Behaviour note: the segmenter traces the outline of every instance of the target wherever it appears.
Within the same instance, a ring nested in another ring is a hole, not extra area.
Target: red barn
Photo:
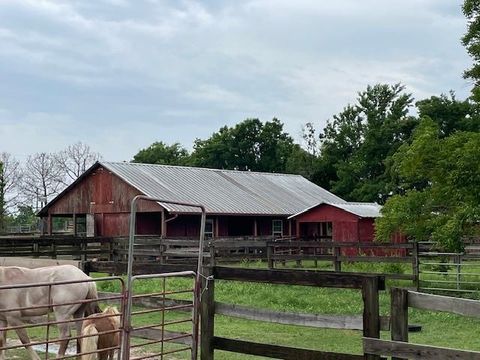
[[[44,222],[44,233],[54,234],[58,218],[70,218],[74,234],[92,236],[128,236],[129,230],[130,202],[138,194],[169,200],[201,204],[205,206],[207,213],[205,235],[209,237],[242,236],[287,236],[309,238],[323,238],[335,241],[374,241],[374,220],[379,214],[380,206],[373,203],[349,203],[298,175],[212,169],[176,166],[131,163],[97,162],[39,212]],[[197,237],[199,233],[200,218],[198,209],[170,204],[141,201],[138,208],[136,233],[144,235],[160,235],[166,237]]]
[[[39,214],[45,221],[45,233],[55,233],[56,218],[68,218],[73,219],[75,234],[86,233],[99,236],[128,236],[130,202],[138,193],[157,198],[202,204],[206,207],[207,213],[206,235],[211,237],[228,236],[282,236],[295,235],[295,220],[288,220],[288,217],[321,202],[345,203],[345,201],[299,175],[211,169],[175,166],[128,163],[99,162],[94,165],[41,210]],[[199,227],[200,217],[197,209],[162,203],[140,202],[137,217],[137,234],[154,234],[173,237],[195,237],[199,235]]]
[[[381,206],[375,203],[355,203],[351,202],[335,203],[327,203],[323,202],[302,211],[289,217],[290,220],[295,220],[296,226],[296,235],[303,238],[324,239],[336,242],[369,242],[373,241],[375,232],[375,218],[381,216],[380,212]],[[381,250],[364,249],[363,252],[366,254],[386,255]],[[357,255],[357,249],[346,249],[345,253],[349,255]],[[393,240],[395,242],[404,242],[404,238],[400,236],[396,236]]]

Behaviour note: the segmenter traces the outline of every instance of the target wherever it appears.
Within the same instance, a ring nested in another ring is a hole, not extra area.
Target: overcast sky
[[[356,92],[376,82],[404,83],[417,99],[454,90],[460,98],[468,95],[471,84],[462,78],[462,72],[471,62],[459,41],[466,28],[460,0],[294,0],[207,0],[203,1],[119,0],[0,0],[0,150],[12,153],[22,161],[30,153],[57,151],[77,141],[84,141],[108,160],[130,160],[139,149],[160,140],[170,143],[178,141],[189,148],[196,137],[205,138],[224,124],[232,125],[248,117],[257,117],[264,121],[276,116],[285,123],[286,128],[298,141],[302,124],[313,121],[319,129],[333,115],[355,99]]]

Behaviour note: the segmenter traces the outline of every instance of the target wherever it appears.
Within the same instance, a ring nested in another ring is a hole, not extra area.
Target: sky
[[[264,121],[277,117],[285,124],[285,129],[299,142],[303,123],[312,122],[320,130],[332,116],[354,101],[358,92],[375,83],[403,83],[417,100],[454,90],[459,98],[467,97],[472,85],[461,75],[471,62],[459,40],[467,28],[459,0],[294,0],[207,0],[201,1],[121,0],[0,0],[0,151],[10,152],[21,161],[28,155],[39,152],[55,152],[81,140],[110,161],[131,160],[134,154],[155,141],[178,142],[190,149],[195,138],[207,138],[224,125],[233,125],[247,118],[258,118]]]

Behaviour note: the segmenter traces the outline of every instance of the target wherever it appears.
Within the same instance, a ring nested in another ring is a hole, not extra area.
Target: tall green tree
[[[263,124],[259,119],[247,119],[231,127],[224,126],[217,132],[213,133],[211,137],[205,140],[197,139],[194,144],[194,150],[192,154],[191,163],[196,166],[229,169],[274,172],[287,172],[287,162],[295,147],[293,140],[283,129],[283,124],[276,118]]]
[[[480,131],[480,119],[477,113],[478,105],[468,99],[464,100],[458,100],[453,92],[450,92],[449,96],[443,94],[439,96],[433,96],[427,99],[416,102],[420,118],[428,117],[438,124],[441,137],[445,137],[450,135],[456,131]]]
[[[398,190],[389,168],[390,159],[400,145],[410,138],[413,129],[417,123],[416,119],[408,114],[413,101],[412,96],[405,92],[405,87],[399,84],[393,85],[378,84],[374,86],[368,86],[366,90],[359,93],[356,104],[348,106],[331,120],[320,135],[321,144],[320,148],[319,171],[317,177],[321,175],[325,178],[317,183],[331,189],[336,194],[348,200],[382,202],[392,193]]]
[[[376,237],[383,240],[388,240],[392,234],[398,231],[413,239],[420,241],[432,240],[441,244],[447,249],[459,251],[462,247],[462,237],[478,234],[480,221],[480,161],[480,133],[458,131],[447,137],[443,137],[439,125],[430,118],[424,118],[416,130],[411,144],[404,144],[394,156],[393,163],[406,191],[404,195],[397,195],[388,199],[382,210],[383,217],[376,219]]]
[[[159,164],[170,165],[184,165],[188,163],[189,158],[189,154],[187,150],[181,146],[178,142],[170,145],[169,145],[161,141],[159,142],[155,142],[148,147],[140,150],[133,158],[132,162],[139,163]]]
[[[464,78],[470,79],[474,82],[474,86],[472,90],[472,96],[476,101],[477,103],[480,102],[480,31],[480,0],[465,0],[462,8],[468,22],[467,32],[463,35],[462,41],[473,61],[472,66],[464,72]]]

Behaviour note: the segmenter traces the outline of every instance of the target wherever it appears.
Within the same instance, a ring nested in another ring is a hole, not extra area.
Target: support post
[[[334,267],[334,271],[337,272],[341,272],[341,261],[339,260],[340,254],[341,256],[341,251],[340,247],[333,244],[333,251],[334,261],[333,259]]]
[[[457,254],[454,259],[455,259],[456,269],[456,289],[459,290],[460,290],[461,286],[461,254]]]
[[[363,322],[363,336],[371,338],[380,338],[380,325],[379,302],[379,279],[376,275],[371,277],[367,277],[363,280],[362,293],[362,298],[364,303]],[[369,354],[364,354],[364,358],[367,360],[379,360],[380,356]]]
[[[203,273],[204,277],[202,278],[203,284],[202,288],[204,289],[201,300],[201,327],[200,350],[200,360],[214,360],[214,354],[213,340],[214,334],[214,317],[215,313],[214,296],[214,280],[206,280],[212,273],[212,267],[204,268]]]
[[[405,289],[395,288],[391,288],[391,340],[397,341],[408,342],[408,291]],[[399,360],[404,358],[392,357],[392,360]]]
[[[267,242],[267,260],[268,268],[270,269],[274,269],[275,265],[274,258],[273,260],[273,255],[274,245]]]
[[[77,237],[78,233],[77,226],[77,217],[75,213],[74,213],[72,217],[73,219],[73,233],[74,237]]]
[[[419,273],[420,273],[419,268],[420,264],[419,253],[419,243],[414,241],[413,245],[412,254],[412,269],[414,277],[414,283],[416,291],[419,291],[420,284]]]
[[[167,224],[166,220],[165,211],[166,210],[162,209],[161,216],[161,238],[165,238],[167,233]]]
[[[47,231],[48,235],[52,235],[53,231],[53,226],[52,215],[50,214],[48,214],[47,223]]]
[[[212,241],[210,241],[209,244],[209,248],[210,260],[209,262],[211,267],[215,266],[215,249],[214,245]]]

